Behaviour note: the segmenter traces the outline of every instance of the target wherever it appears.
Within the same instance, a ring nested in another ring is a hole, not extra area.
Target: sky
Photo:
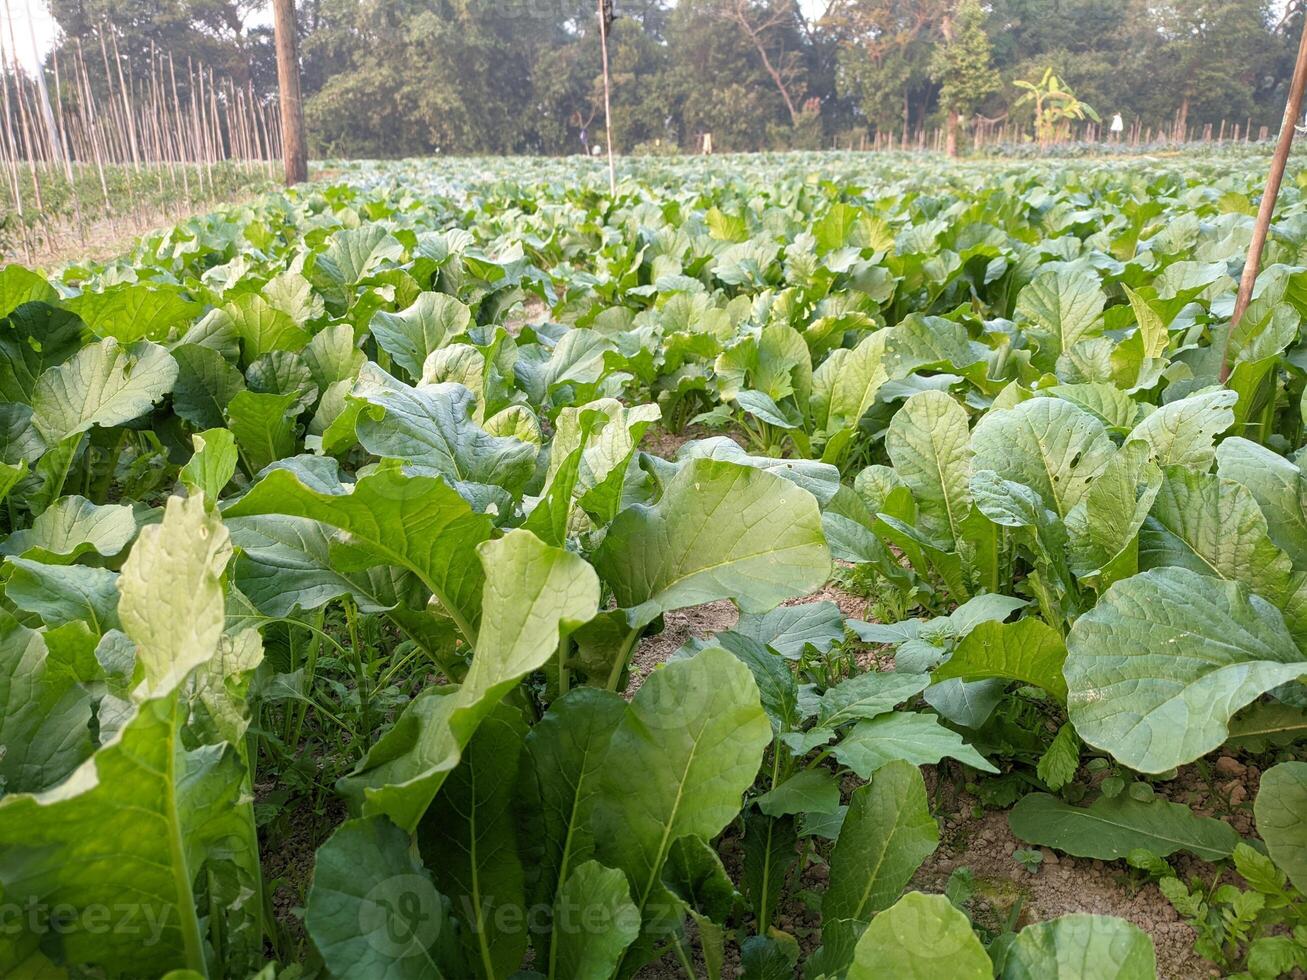
[[[0,24],[3,28],[3,35],[0,39],[0,46],[4,51],[7,59],[16,56],[19,63],[24,69],[30,72],[51,48],[57,33],[57,27],[43,0],[0,0]],[[41,56],[35,53],[32,43],[33,34]]]

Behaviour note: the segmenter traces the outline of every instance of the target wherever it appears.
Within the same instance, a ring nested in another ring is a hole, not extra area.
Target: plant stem
[[[347,596],[342,602],[344,608],[360,702],[361,726],[365,747],[371,747],[370,698],[358,637],[357,618],[357,610],[352,599]]]
[[[570,681],[567,659],[570,646],[570,632],[560,626],[557,656],[559,698],[568,693]]]
[[[623,669],[626,665],[632,649],[640,633],[640,629],[631,629],[625,638],[614,660],[606,686],[609,691],[616,691]]]

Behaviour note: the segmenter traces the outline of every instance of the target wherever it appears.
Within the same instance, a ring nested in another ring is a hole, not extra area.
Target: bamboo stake
[[[77,40],[77,58],[83,95],[85,102],[90,140],[106,210],[111,219],[114,213],[107,185],[101,150],[101,141],[99,133],[98,119],[95,109],[94,93],[90,86],[80,39]]]
[[[192,201],[189,176],[189,154],[186,143],[185,132],[178,93],[175,66],[171,52],[169,52],[168,57],[174,115],[176,121],[178,146],[184,192],[189,205]]]
[[[123,113],[127,128],[127,137],[129,144],[134,168],[139,174],[140,168],[140,155],[138,151],[137,131],[134,117],[129,99],[127,87],[122,68],[122,62],[117,43],[116,34],[112,34],[111,39],[113,43],[114,55],[114,65],[117,71],[120,92],[122,97]]]
[[[613,154],[610,97],[610,82],[609,59],[607,43],[607,21],[608,17],[607,0],[598,0],[598,12],[602,59],[605,123],[605,131],[610,188],[610,197],[616,197],[615,167]]]
[[[1230,373],[1230,338],[1250,304],[1269,227],[1287,163],[1295,131],[1295,125],[1301,113],[1304,89],[1307,84],[1307,24],[1304,24],[1276,148],[1260,203],[1231,321],[1224,341],[1219,380],[1225,385]]]
[[[28,230],[24,212],[19,163],[19,154],[17,136],[13,129],[13,117],[9,92],[9,77],[6,64],[0,60],[0,84],[3,88],[4,128],[5,148],[13,195],[18,217],[25,256],[28,264],[32,263],[32,252],[28,237]]]
[[[71,159],[71,151],[64,117],[61,80],[58,65],[57,53],[52,52],[56,95],[56,105],[58,109],[58,126],[62,137],[59,144],[63,153],[63,161],[73,203],[75,219],[78,229],[80,243],[84,246],[86,242],[86,228],[81,203],[80,194]]]

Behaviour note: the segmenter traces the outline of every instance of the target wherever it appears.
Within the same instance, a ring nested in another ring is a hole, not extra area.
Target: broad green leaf
[[[1070,402],[1095,417],[1107,427],[1118,430],[1128,429],[1136,420],[1138,407],[1128,394],[1109,382],[1095,382],[1057,385],[1047,389],[1048,393]]]
[[[1140,534],[1140,566],[1145,569],[1174,565],[1241,584],[1284,609],[1294,588],[1292,563],[1270,540],[1266,519],[1251,494],[1242,486],[1207,473],[1196,472],[1180,467],[1167,467],[1161,489]]]
[[[1127,441],[1141,439],[1151,447],[1153,460],[1160,466],[1185,466],[1201,473],[1209,469],[1215,457],[1213,446],[1215,438],[1234,423],[1233,408],[1238,398],[1235,392],[1223,389],[1193,395],[1164,405],[1144,418],[1129,434]]]
[[[184,743],[181,730],[191,711],[177,699],[176,689],[189,671],[221,659],[223,615],[222,568],[230,551],[222,525],[200,499],[170,498],[162,524],[144,529],[122,572],[122,620],[146,674],[137,696],[152,692],[162,696],[140,701],[136,713],[119,732],[57,787],[36,795],[12,794],[0,800],[0,835],[9,846],[0,855],[0,883],[7,900],[70,906],[74,911],[113,906],[127,893],[157,933],[146,943],[140,934],[94,929],[86,917],[74,914],[71,927],[46,936],[65,962],[99,965],[111,974],[156,975],[178,966],[206,972],[206,935],[201,932],[194,886],[212,860],[210,889],[222,876],[236,892],[224,915],[230,944],[243,944],[245,952],[224,951],[233,968],[244,972],[261,953],[258,925],[262,899],[247,770],[238,749],[228,744],[194,745],[194,731]],[[246,650],[258,641],[248,632],[240,645]],[[257,655],[237,658],[246,666],[257,662]]]
[[[177,364],[164,349],[146,341],[124,348],[115,339],[109,338],[84,348],[68,361],[47,371],[37,380],[32,397],[32,424],[48,446],[97,425],[109,427],[129,422],[148,412],[172,387],[178,372]]]
[[[983,380],[985,367],[980,364],[990,352],[983,345],[971,340],[964,325],[942,317],[923,315],[917,312],[911,312],[892,328],[887,348],[893,365],[892,374],[898,376],[930,366],[948,367],[971,376],[971,372],[966,370],[975,364],[980,372],[977,380]]]
[[[1007,816],[1013,833],[1027,843],[1051,847],[1073,856],[1110,860],[1125,859],[1133,849],[1142,848],[1162,858],[1182,850],[1212,863],[1229,856],[1240,838],[1230,825],[1218,819],[1196,815],[1186,806],[1157,798],[1146,801],[1137,800],[1126,791],[1112,797],[1103,796],[1087,807],[1074,806],[1046,793],[1031,793],[1022,798]]]
[[[817,768],[801,770],[757,799],[758,808],[767,816],[774,817],[810,812],[826,814],[834,813],[840,805],[840,793],[838,780],[829,770]]]
[[[552,980],[611,977],[626,949],[640,934],[640,914],[631,901],[628,881],[623,873],[590,860],[580,864],[563,885],[553,909],[554,932],[548,976]]]
[[[317,270],[333,283],[352,289],[366,276],[377,271],[389,263],[403,261],[405,248],[381,223],[368,222],[352,228],[344,228],[333,233],[328,240],[327,247],[317,255]]]
[[[754,914],[757,934],[765,934],[770,927],[779,905],[787,874],[798,858],[795,824],[792,817],[774,818],[768,817],[750,808],[743,816],[744,829],[741,886]],[[842,816],[837,807],[836,815]]]
[[[143,702],[121,733],[54,788],[39,794],[11,794],[0,800],[0,834],[7,844],[0,856],[0,883],[7,901],[62,906],[73,909],[66,928],[46,934],[49,950],[65,962],[100,965],[116,976],[158,975],[184,965],[205,974],[205,938],[198,921],[193,883],[208,859],[224,861],[234,854],[246,867],[258,860],[246,787],[246,771],[235,749],[227,745],[184,749],[180,732],[185,712],[170,696]],[[141,924],[139,931],[105,931],[80,912],[118,906],[130,894]],[[14,964],[0,961],[0,970],[8,974]],[[246,899],[245,915],[258,914]],[[235,926],[237,916],[228,912],[228,926]],[[245,880],[252,895],[257,882]]]
[[[592,569],[576,555],[545,545],[527,531],[517,530],[477,548],[484,567],[485,583],[482,621],[470,670],[457,692],[449,694],[428,690],[411,701],[392,729],[374,745],[355,772],[342,780],[338,788],[367,814],[384,813],[405,830],[415,827],[449,773],[455,768],[466,745],[480,723],[524,676],[544,666],[557,651],[561,631],[570,631],[593,617],[598,609],[599,585]]]
[[[918,768],[906,762],[893,762],[881,769],[870,783],[855,790],[830,859],[829,885],[822,899],[822,963],[828,973],[845,969],[853,957],[855,941],[874,916],[894,904],[921,864],[934,852],[939,842],[939,829],[930,812],[924,781]]]
[[[1085,495],[1090,483],[1104,471],[1116,450],[1102,423],[1087,413],[1066,401],[1050,398],[1036,398],[1020,403],[1012,409],[990,411],[977,423],[972,436],[975,471],[990,470],[1007,480],[1029,487],[1037,493],[1048,509],[1065,518]]]
[[[957,550],[964,537],[963,521],[971,509],[970,481],[972,452],[966,412],[950,395],[939,391],[927,391],[909,398],[891,421],[885,437],[885,447],[898,475],[909,488],[919,508],[917,526],[926,534],[945,543],[949,550]]]
[[[699,837],[686,834],[673,842],[662,872],[662,882],[669,892],[683,903],[702,927],[706,922],[724,924],[734,909],[739,895],[719,856],[712,846]]]
[[[314,384],[323,392],[334,383],[354,380],[367,358],[356,344],[353,332],[348,324],[341,323],[325,328],[314,335],[301,353],[302,360],[308,369]]]
[[[29,402],[37,380],[44,371],[64,362],[81,348],[84,327],[79,318],[70,312],[41,302],[23,306],[11,312],[0,324],[0,399],[16,402]]]
[[[539,371],[533,374],[529,368],[532,362],[520,359],[514,369],[521,382],[534,404],[550,401],[559,387],[566,393],[572,385],[591,391],[609,370],[610,356],[617,349],[614,341],[595,329],[573,329],[564,334],[551,351],[547,360],[540,365]]]
[[[341,533],[317,521],[285,515],[261,515],[227,520],[233,543],[242,550],[235,567],[235,581],[241,592],[264,614],[275,617],[290,616],[295,609],[314,610],[345,595],[351,596],[361,612],[373,613],[391,610],[406,597],[406,572],[392,565],[377,564],[354,571],[343,571],[333,560],[333,548]]]
[[[887,330],[881,330],[869,336],[851,350],[841,349],[834,351],[813,376],[814,399],[826,407],[818,422],[830,437],[839,430],[854,428],[874,403],[877,392],[890,377],[886,364]]]
[[[989,957],[973,931],[969,919],[943,895],[928,895],[913,890],[873,918],[855,947],[853,963],[847,975],[848,980],[874,980],[883,976],[909,980],[933,980],[945,976],[959,980],[991,980],[992,967]]]
[[[1307,662],[1289,635],[1279,612],[1262,598],[1250,596],[1242,586],[1173,566],[1149,571],[1114,584],[1091,611],[1078,618],[1067,639],[1068,655],[1065,667],[1070,718],[1082,740],[1107,751],[1124,764],[1142,772],[1162,772],[1195,759],[1225,742],[1229,718],[1239,709],[1276,686],[1307,675]]]
[[[1258,753],[1266,751],[1270,746],[1282,747],[1307,738],[1307,712],[1304,708],[1280,702],[1255,702],[1232,718],[1229,727],[1230,734],[1227,744],[1232,748]]]
[[[824,506],[832,500],[839,488],[840,478],[838,468],[832,465],[813,460],[777,458],[751,455],[730,438],[719,436],[685,443],[677,452],[677,461],[703,457],[724,460],[766,470],[807,490]]]
[[[261,294],[270,304],[286,313],[297,323],[303,325],[322,316],[324,312],[324,301],[322,296],[314,292],[312,283],[294,268],[280,273],[268,280],[261,290]],[[329,333],[336,328],[330,326],[320,333]]]
[[[14,555],[50,564],[68,564],[91,552],[105,558],[114,557],[123,551],[136,534],[136,522],[131,506],[124,504],[95,505],[83,497],[75,495],[61,498],[35,518],[30,528],[17,531],[0,543],[0,554]]]
[[[239,457],[234,436],[229,429],[215,428],[192,435],[191,440],[194,452],[189,461],[180,469],[179,478],[190,494],[202,494],[211,501],[217,501],[235,473]]]
[[[318,401],[319,389],[306,362],[299,354],[288,351],[273,351],[261,355],[246,369],[245,377],[250,392],[292,397],[288,413],[296,416],[312,407]]]
[[[51,304],[59,302],[59,294],[41,274],[16,263],[9,263],[0,269],[0,314],[7,315],[13,310],[26,303],[36,301]]]
[[[3,565],[5,597],[19,609],[36,614],[47,627],[55,628],[66,623],[83,620],[98,634],[118,626],[118,574],[106,569],[81,565],[53,565],[21,558],[8,557]]]
[[[1274,766],[1263,773],[1254,806],[1257,831],[1265,842],[1271,857],[1301,892],[1307,887],[1307,773],[1307,762],[1286,762]]]
[[[521,839],[528,895],[533,907],[554,908],[560,896],[560,890],[581,864],[594,856],[595,842],[591,823],[599,778],[611,736],[625,713],[625,703],[618,695],[594,687],[580,687],[557,699],[526,736],[519,776],[519,796],[524,812],[531,815],[533,831]],[[533,924],[541,929],[535,938],[539,949],[549,941],[549,922]]]
[[[0,759],[0,776],[8,793],[36,792],[56,784],[91,754],[93,747],[90,730],[93,709],[89,695],[80,687],[72,665],[47,645],[46,634],[22,626],[7,613],[0,612],[0,744],[6,748]]]
[[[871,248],[877,251],[886,251],[893,247],[892,237],[879,217],[869,214],[861,208],[844,202],[835,202],[824,216],[813,224],[813,233],[819,250],[826,252],[846,247]]]
[[[903,671],[867,671],[844,680],[829,689],[822,695],[818,710],[818,726],[833,728],[858,719],[873,719],[891,711],[898,705],[924,690],[929,683],[928,675]]]
[[[461,760],[445,781],[417,829],[418,848],[440,891],[469,917],[462,935],[465,959],[479,964],[485,977],[508,977],[519,967],[527,947],[527,922],[516,912],[525,908],[524,871],[519,855],[512,798],[526,725],[518,709],[502,704],[480,724],[462,752]]]
[[[1307,485],[1298,466],[1277,453],[1243,438],[1233,437],[1222,441],[1216,452],[1219,477],[1243,486],[1255,499],[1266,519],[1267,530],[1273,542],[1287,553],[1297,567],[1307,567]]]
[[[1036,341],[1040,350],[1040,360],[1050,367],[1060,354],[1069,351],[1080,341],[1101,331],[1101,320],[1106,298],[1095,275],[1085,272],[1058,271],[1041,272],[1019,293],[1014,316],[1027,322],[1026,330]]]
[[[176,328],[185,329],[202,310],[201,305],[186,298],[178,287],[141,282],[120,282],[97,292],[84,292],[65,301],[66,306],[77,314],[96,336],[103,338],[112,337],[124,345],[143,340],[162,342]]]
[[[137,643],[137,660],[144,668],[142,687],[136,696],[160,696],[176,688],[191,670],[212,656],[224,629],[223,573],[232,553],[228,532],[202,497],[169,497],[162,523],[144,528],[123,567],[118,584],[121,595],[117,611],[125,632]],[[159,583],[169,583],[165,591]]]
[[[232,398],[227,407],[228,426],[234,437],[250,473],[258,473],[272,463],[294,454],[296,446],[296,428],[294,410],[296,395],[292,393],[285,394],[259,393],[243,389]]]
[[[39,459],[46,450],[46,444],[34,425],[31,406],[18,402],[0,402],[0,459],[7,465],[21,464]]]
[[[627,408],[615,399],[605,398],[560,410],[555,422],[555,436],[550,449],[549,467],[546,473],[546,486],[552,485],[570,454],[580,449],[576,478],[571,493],[582,508],[601,524],[609,523],[620,509],[628,466],[644,433],[662,415],[656,406],[646,405]]]
[[[341,980],[456,980],[468,976],[447,899],[437,891],[429,873],[411,853],[409,836],[382,816],[347,821],[317,850],[304,927],[334,978]]]
[[[1036,766],[1036,775],[1055,793],[1074,779],[1080,767],[1080,753],[1081,743],[1070,723],[1066,722],[1060,725],[1054,738],[1040,757]]]
[[[968,681],[995,678],[1041,687],[1062,701],[1066,699],[1066,683],[1062,676],[1062,666],[1066,656],[1066,648],[1062,636],[1039,619],[1029,617],[1010,624],[992,621],[980,623],[963,638],[946,663],[932,673],[932,680],[937,682],[951,678],[959,678]]]
[[[999,772],[955,732],[943,726],[933,715],[909,712],[889,712],[876,718],[861,721],[832,749],[836,759],[864,779],[871,778],[873,773],[897,761],[904,760],[915,765],[936,764],[948,756],[982,771],[994,773]]]
[[[373,315],[369,328],[378,345],[415,381],[421,377],[424,363],[429,355],[455,338],[466,334],[471,324],[470,309],[455,297],[444,293],[424,292],[407,308],[397,313],[379,311]]]
[[[789,598],[819,589],[829,575],[830,559],[814,497],[771,473],[716,460],[696,459],[685,464],[666,487],[661,499],[653,506],[635,505],[618,514],[595,556],[596,565],[633,628],[643,626],[665,611],[730,597],[745,611],[762,612]],[[765,524],[765,535],[755,529]]]
[[[759,702],[757,688],[748,669],[725,650],[707,649],[690,659],[671,662],[650,676],[636,694],[615,732],[601,773],[594,822],[599,861],[624,871],[630,883],[632,899],[642,918],[646,932],[656,934],[676,922],[675,903],[661,882],[662,869],[674,841],[689,834],[711,841],[739,813],[742,793],[752,785],[772,731]],[[631,772],[641,772],[640,780],[631,780]]]
[[[240,341],[242,364],[249,365],[262,355],[271,351],[298,351],[310,340],[309,334],[286,313],[272,305],[258,293],[248,293],[240,296],[222,308],[222,312],[229,318]]]
[[[716,374],[722,397],[726,399],[737,399],[745,387],[760,392],[776,403],[792,397],[802,406],[808,402],[812,385],[811,355],[801,334],[788,324],[773,321],[762,329],[754,345],[752,336],[742,344],[725,352],[716,362]],[[731,359],[736,351],[750,351],[753,356],[732,366]]]
[[[807,646],[812,646],[820,653],[827,653],[832,646],[843,641],[845,635],[843,614],[835,603],[826,601],[781,606],[762,614],[742,613],[734,631],[773,649],[786,659],[797,661]]]
[[[484,577],[474,549],[491,535],[491,521],[483,515],[475,514],[464,500],[440,478],[404,476],[397,465],[381,466],[352,485],[339,485],[332,473],[329,481],[315,481],[309,471],[289,468],[271,469],[224,513],[230,517],[279,513],[316,520],[346,532],[352,556],[343,549],[335,556],[341,570],[354,571],[379,562],[403,567],[415,572],[457,624],[465,639],[475,637]]]
[[[513,438],[492,436],[471,420],[472,393],[459,384],[424,385],[414,389],[397,381],[375,365],[365,365],[350,397],[366,403],[356,422],[357,437],[365,449],[381,457],[402,460],[415,475],[440,475],[458,489],[475,483],[503,489],[517,496],[534,473],[537,447]]]
[[[1164,353],[1168,342],[1166,326],[1161,317],[1139,294],[1123,283],[1122,288],[1126,295],[1136,319],[1138,332],[1142,342],[1143,355],[1150,358],[1159,357]]]
[[[233,398],[245,388],[244,379],[239,370],[218,352],[209,348],[193,344],[185,344],[172,349],[172,355],[178,366],[178,373],[172,394],[173,411],[196,428],[218,428],[224,425],[228,406]]]
[[[1150,448],[1140,439],[1124,444],[1108,463],[1101,475],[1092,482],[1079,504],[1066,515],[1066,525],[1069,532],[1071,567],[1078,577],[1102,591],[1119,579],[1135,574],[1139,569],[1139,533],[1162,485],[1162,471],[1149,460]]]
[[[692,638],[674,656],[678,658],[691,655],[709,647],[720,646],[735,656],[749,668],[759,689],[760,701],[772,724],[775,733],[787,732],[799,724],[798,701],[798,683],[789,665],[773,651],[758,641],[732,631],[727,631],[703,640]]]
[[[1000,980],[1045,980],[1064,977],[1079,980],[1157,980],[1156,959],[1152,942],[1146,933],[1128,921],[1113,917],[1075,913],[1025,927],[1010,946]]]
[[[776,935],[752,935],[740,944],[740,956],[742,975],[747,980],[792,980],[797,969],[801,952],[798,942],[786,934]]]

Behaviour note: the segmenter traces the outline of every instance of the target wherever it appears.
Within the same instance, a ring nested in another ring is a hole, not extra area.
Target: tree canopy
[[[821,10],[791,0],[634,0],[619,4],[610,42],[614,143],[621,152],[690,149],[709,131],[718,151],[839,146],[878,132],[900,133],[981,115],[1031,123],[1028,108],[1014,108],[1016,79],[1040,77],[1049,67],[1088,104],[1155,128],[1228,122],[1274,126],[1279,117],[1300,21],[1279,22],[1273,0],[831,0]],[[573,0],[300,0],[298,11],[309,133],[315,155],[390,157],[434,153],[573,153],[602,142],[602,92],[595,8]],[[98,57],[104,36],[141,75],[148,74],[151,48],[198,61],[268,94],[276,93],[270,32],[247,26],[259,0],[51,0],[67,48],[79,44]]]

